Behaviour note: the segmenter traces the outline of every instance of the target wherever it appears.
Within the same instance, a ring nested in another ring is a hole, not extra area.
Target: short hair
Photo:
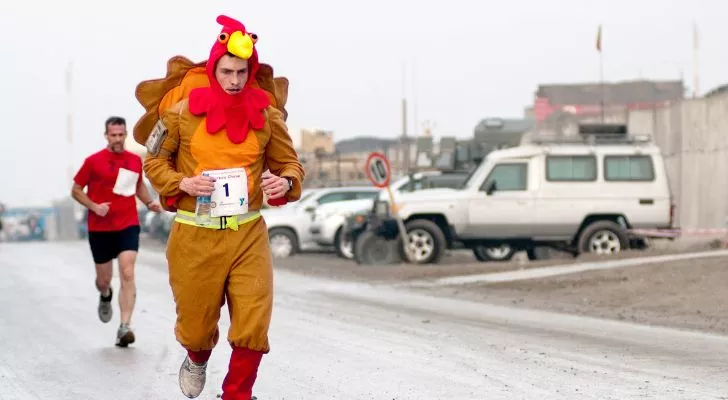
[[[126,122],[124,118],[123,117],[115,116],[110,116],[105,122],[105,132],[108,132],[108,127],[111,125],[122,125],[126,127]]]

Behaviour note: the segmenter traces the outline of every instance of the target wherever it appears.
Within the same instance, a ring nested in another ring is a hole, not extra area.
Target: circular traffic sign
[[[384,188],[389,185],[391,178],[391,168],[388,160],[385,155],[380,152],[373,152],[368,157],[365,164],[365,171],[368,178],[372,183],[375,186],[379,188]]]

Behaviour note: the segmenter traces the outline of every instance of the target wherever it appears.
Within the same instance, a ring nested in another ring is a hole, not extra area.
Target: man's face
[[[108,142],[108,147],[111,151],[116,153],[120,153],[124,151],[124,144],[127,136],[126,127],[123,125],[109,125],[105,134],[105,136]]]
[[[240,93],[248,79],[248,61],[243,59],[226,54],[221,57],[217,64],[215,72],[215,77],[222,88],[227,94],[234,95]]]

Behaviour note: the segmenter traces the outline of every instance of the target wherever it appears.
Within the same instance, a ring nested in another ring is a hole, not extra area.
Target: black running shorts
[[[139,246],[140,226],[136,225],[124,229],[120,231],[92,231],[88,232],[88,237],[93,259],[96,264],[102,264],[112,260],[118,257],[119,253],[130,250],[138,251]]]

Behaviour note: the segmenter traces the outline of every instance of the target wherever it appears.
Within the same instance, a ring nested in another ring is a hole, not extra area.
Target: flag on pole
[[[602,25],[600,24],[598,28],[596,43],[596,47],[597,51],[601,52],[602,48]]]

